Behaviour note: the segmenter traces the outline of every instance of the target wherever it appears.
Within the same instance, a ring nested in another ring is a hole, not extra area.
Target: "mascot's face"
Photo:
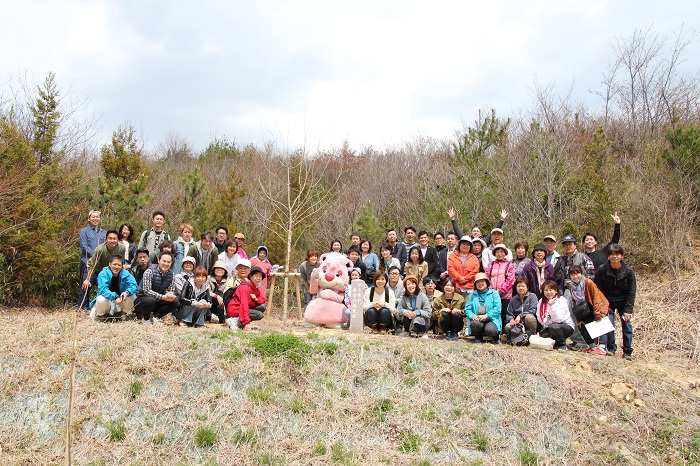
[[[322,289],[344,290],[349,281],[349,272],[352,267],[352,262],[340,253],[327,253],[322,255],[320,259],[321,263],[317,270],[319,286]]]

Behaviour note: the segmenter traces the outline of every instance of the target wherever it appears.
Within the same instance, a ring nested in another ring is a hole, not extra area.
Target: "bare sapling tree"
[[[329,160],[309,157],[304,148],[291,153],[276,154],[269,149],[262,161],[263,169],[258,179],[260,201],[252,204],[257,217],[261,220],[268,231],[285,243],[285,262],[287,273],[290,269],[293,251],[299,240],[307,230],[315,225],[317,218],[323,209],[334,201],[340,173],[329,170]],[[288,306],[289,277],[285,275],[283,299],[283,315],[287,316]]]

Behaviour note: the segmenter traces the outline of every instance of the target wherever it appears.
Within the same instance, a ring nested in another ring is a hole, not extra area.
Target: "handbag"
[[[556,340],[549,338],[544,338],[537,335],[532,335],[529,339],[529,346],[533,348],[547,350],[553,350],[554,345]]]

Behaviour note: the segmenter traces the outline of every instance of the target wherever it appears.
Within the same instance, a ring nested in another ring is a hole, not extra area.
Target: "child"
[[[210,294],[212,298],[212,305],[209,320],[213,323],[225,323],[225,308],[223,298],[227,277],[227,271],[224,261],[219,260],[214,265],[212,273],[208,278],[208,285],[210,290]]]
[[[236,289],[227,307],[227,317],[226,322],[231,330],[245,329],[253,320],[260,320],[264,317],[265,305],[265,297],[260,291],[259,286],[264,276],[264,272],[258,267],[254,267],[248,271],[244,271],[247,277],[243,279]],[[239,279],[241,272],[240,267],[239,270]]]
[[[211,307],[211,298],[209,288],[207,281],[208,276],[207,271],[204,267],[200,266],[194,269],[194,278],[186,281],[183,286],[179,298],[181,305],[180,310],[175,312],[175,315],[178,320],[177,326],[192,325],[196,327],[203,327],[207,312]]]
[[[346,320],[345,324],[349,324],[351,315],[351,286],[353,280],[362,280],[362,275],[360,269],[356,267],[356,268],[351,269],[350,276],[350,280],[347,285],[345,290],[344,299],[344,303],[346,307],[345,314]],[[366,283],[364,283],[363,292],[363,297],[365,292],[369,287]]]

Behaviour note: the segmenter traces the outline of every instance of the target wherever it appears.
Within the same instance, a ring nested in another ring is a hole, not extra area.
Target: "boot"
[[[387,325],[383,324],[380,324],[379,329],[379,334],[383,334],[382,335],[386,334],[387,330]]]
[[[371,327],[371,333],[373,334],[377,334],[379,333],[378,324],[373,324]]]

